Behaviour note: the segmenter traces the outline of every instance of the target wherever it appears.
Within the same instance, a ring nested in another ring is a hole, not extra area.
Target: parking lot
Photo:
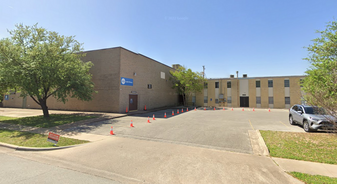
[[[144,140],[156,141],[187,145],[201,147],[238,152],[251,154],[252,150],[248,130],[271,130],[295,132],[304,132],[302,128],[298,126],[291,126],[288,122],[288,110],[284,109],[272,109],[269,113],[267,109],[244,109],[243,112],[241,108],[227,109],[221,109],[213,110],[209,109],[207,110],[199,109],[196,111],[190,109],[187,113],[185,108],[184,112],[177,114],[177,109],[169,109],[156,112],[124,117],[90,124],[81,126],[74,129],[70,129],[67,131],[85,132],[93,134],[108,135],[112,125],[116,137],[125,137]],[[129,127],[132,119],[134,128]],[[163,118],[166,111],[167,118]],[[156,120],[152,119],[153,113]],[[148,117],[151,123],[147,123]],[[175,115],[171,116],[173,110]]]

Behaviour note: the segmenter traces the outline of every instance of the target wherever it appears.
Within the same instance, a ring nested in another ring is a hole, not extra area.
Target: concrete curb
[[[15,145],[4,143],[0,142],[0,146],[3,147],[20,151],[48,151],[64,149],[69,148],[75,147],[83,145],[83,144],[72,145],[70,146],[54,147],[23,147]],[[86,144],[85,142],[84,144]]]
[[[263,139],[261,134],[260,134],[259,130],[249,130],[248,133],[250,138],[251,144],[253,150],[253,154],[258,155],[265,156],[269,157],[270,156],[269,151]]]

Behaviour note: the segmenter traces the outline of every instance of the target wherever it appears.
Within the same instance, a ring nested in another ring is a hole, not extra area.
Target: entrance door
[[[138,95],[131,95],[130,93],[129,98],[129,108],[130,112],[132,110],[137,110],[138,108],[137,103],[138,105]]]
[[[240,97],[240,107],[249,107],[249,97]]]

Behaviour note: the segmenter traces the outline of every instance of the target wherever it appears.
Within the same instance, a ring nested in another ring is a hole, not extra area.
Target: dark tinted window
[[[215,88],[219,88],[219,82],[215,82]]]
[[[289,84],[289,80],[287,79],[285,80],[284,81],[284,87],[289,87],[290,85]]]
[[[256,88],[260,88],[260,81],[256,81]]]
[[[231,81],[227,81],[227,88],[231,88]]]
[[[295,111],[298,111],[298,107],[295,105],[295,107],[294,105],[292,109]]]
[[[273,87],[273,80],[268,80],[268,87]]]
[[[323,108],[313,107],[305,107],[304,110],[305,108],[305,113],[308,114],[326,114],[325,110]]]

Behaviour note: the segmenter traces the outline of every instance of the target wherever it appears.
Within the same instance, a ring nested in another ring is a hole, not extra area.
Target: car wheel
[[[303,128],[305,132],[310,132],[311,130],[309,126],[309,123],[306,121],[304,121],[303,124]]]
[[[292,116],[289,116],[289,121],[290,125],[295,125],[295,121],[294,123],[293,118]]]

